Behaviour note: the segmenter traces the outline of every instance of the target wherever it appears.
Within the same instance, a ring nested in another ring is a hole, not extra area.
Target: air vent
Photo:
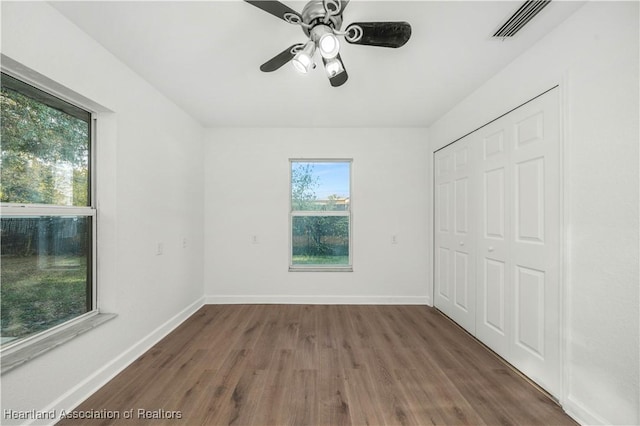
[[[551,0],[528,0],[518,8],[518,9],[496,32],[492,37],[503,38],[512,37],[530,21],[535,16],[545,7],[548,5]]]

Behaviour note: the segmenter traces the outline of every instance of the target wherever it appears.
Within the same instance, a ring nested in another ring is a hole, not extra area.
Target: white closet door
[[[475,245],[470,231],[472,224],[470,196],[475,192],[472,187],[471,172],[471,154],[468,140],[462,140],[436,153],[435,158],[435,275],[435,306],[471,333],[475,334],[475,261],[474,257]]]
[[[451,316],[452,306],[452,279],[451,268],[452,200],[452,187],[453,147],[447,147],[435,153],[434,158],[434,263],[434,302],[436,307],[449,316]]]
[[[482,150],[479,154],[481,193],[478,245],[478,312],[475,336],[553,395],[560,395],[559,332],[559,216],[559,123],[558,90],[554,90],[517,109],[480,130],[476,144]]]
[[[476,336],[501,356],[508,359],[510,325],[509,318],[509,302],[511,295],[509,280],[510,261],[509,242],[509,197],[510,193],[508,140],[509,128],[507,121],[502,119],[486,126],[474,134],[476,136],[472,142],[476,148],[476,159],[480,171],[477,179],[480,183],[479,200],[477,207],[477,228],[478,232],[477,259],[477,313]]]
[[[510,278],[513,291],[511,305],[511,321],[513,329],[510,345],[510,362],[552,394],[559,395],[560,388],[559,339],[559,235],[560,231],[559,202],[559,107],[558,90],[554,90],[516,110],[509,115],[512,139],[511,146],[511,174],[513,197],[511,201],[511,265]]]
[[[435,153],[434,302],[438,308],[553,395],[560,396],[559,283],[560,187],[559,164],[559,90],[552,90],[447,147]]]

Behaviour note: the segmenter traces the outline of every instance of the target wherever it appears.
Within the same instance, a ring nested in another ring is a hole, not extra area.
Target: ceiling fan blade
[[[299,48],[305,45],[301,44],[294,44],[260,66],[260,70],[264,72],[270,72],[274,71],[278,69],[288,62],[292,60],[295,55],[294,51]]]
[[[403,46],[409,39],[411,35],[411,27],[409,23],[405,22],[364,22],[362,23],[352,23],[346,28],[347,34],[345,40],[352,44],[368,45],[375,46],[395,48]],[[357,36],[361,33],[361,38]]]
[[[251,4],[287,22],[292,22],[286,19],[286,15],[291,14],[297,16],[299,22],[303,21],[301,15],[292,9],[278,1],[272,0],[245,0],[246,2]]]
[[[348,75],[340,56],[340,54],[338,54],[335,59],[340,63],[342,70],[341,72],[333,76],[329,76],[330,84],[334,87],[338,87],[344,84],[348,80]],[[326,69],[328,60],[322,57]]]

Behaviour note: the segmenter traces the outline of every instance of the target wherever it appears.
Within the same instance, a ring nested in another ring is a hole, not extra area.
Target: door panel
[[[485,238],[490,238],[503,240],[505,228],[505,193],[504,168],[500,168],[494,170],[486,171],[484,175],[484,186],[485,224],[484,228],[485,232]]]
[[[477,297],[478,320],[476,325],[477,337],[500,355],[507,359],[509,344],[508,337],[510,330],[510,314],[508,301],[510,300],[509,271],[510,265],[507,235],[509,230],[508,197],[510,193],[509,187],[508,150],[508,133],[503,121],[499,120],[476,132],[484,154],[476,156],[481,171],[477,178],[483,182],[480,193],[481,205],[480,214],[476,221],[478,232],[478,251],[477,262],[481,277]]]
[[[467,169],[468,165],[468,147],[464,144],[459,146],[455,152],[455,171],[464,173]]]
[[[442,247],[438,247],[437,257],[438,273],[438,284],[437,288],[439,296],[449,302],[450,284],[450,249]]]
[[[515,317],[516,323],[514,328],[516,333],[514,341],[523,349],[529,351],[533,355],[544,360],[544,339],[545,335],[544,324],[545,311],[544,302],[544,294],[545,276],[544,272],[523,267],[517,265],[515,279],[516,306]]]
[[[515,236],[518,241],[544,244],[544,191],[544,158],[537,158],[516,164],[515,179],[515,185],[516,189],[515,196]]]
[[[468,176],[454,181],[455,203],[455,233],[458,235],[466,235],[468,232],[468,224],[469,220],[468,199],[469,195],[468,190],[469,181]]]
[[[437,220],[438,226],[438,230],[442,233],[448,233],[449,231],[450,210],[449,207],[450,189],[451,183],[449,182],[438,185],[437,203],[438,207],[438,216]]]
[[[436,256],[435,264],[434,300],[435,306],[471,333],[475,332],[476,313],[475,290],[475,243],[468,231],[472,222],[469,207],[472,203],[470,197],[474,191],[470,179],[470,150],[468,142],[461,141],[435,153],[434,162],[438,164],[435,177],[436,191],[434,210],[436,214],[435,248]]]
[[[521,147],[526,144],[531,143],[539,142],[543,140],[543,124],[544,126],[543,112],[540,111],[529,116],[526,116],[515,124],[515,139],[517,147]]]
[[[485,291],[483,296],[484,304],[484,313],[483,324],[499,334],[501,336],[505,336],[505,325],[504,321],[505,317],[505,263],[494,259],[485,258],[484,275],[484,285]],[[501,346],[498,342],[495,346]],[[490,336],[486,338],[490,341]]]
[[[436,160],[436,177],[440,178],[444,178],[450,173],[451,163],[451,154],[448,152],[443,152],[442,155],[437,156]]]
[[[559,321],[559,236],[560,232],[559,141],[559,106],[558,91],[554,90],[521,107],[510,114],[513,128],[513,140],[511,144],[514,188],[513,213],[514,228],[511,242],[512,276],[515,293],[512,305],[512,320],[515,329],[511,341],[509,361],[553,395],[559,395],[560,390]]]
[[[452,230],[450,224],[454,223],[452,215],[453,209],[451,205],[453,197],[451,193],[453,184],[451,180],[452,172],[453,150],[443,150],[435,155],[434,160],[436,166],[435,171],[435,177],[436,188],[434,200],[435,222],[434,243],[435,241],[434,260],[435,276],[434,285],[434,302],[443,312],[447,312],[452,305],[450,294],[452,272],[451,255],[451,238]]]
[[[504,139],[505,133],[503,129],[501,129],[494,133],[490,133],[483,138],[484,152],[484,158],[485,160],[504,153],[505,146]]]
[[[466,252],[455,251],[454,270],[455,275],[454,280],[455,295],[454,300],[455,306],[467,313],[469,309],[468,297],[469,293],[472,289],[469,288],[469,256]]]

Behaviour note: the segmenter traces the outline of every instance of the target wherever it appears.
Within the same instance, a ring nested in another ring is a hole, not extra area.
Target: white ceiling
[[[290,45],[306,40],[302,30],[240,0],[224,1],[99,2],[95,1],[52,2],[53,6],[183,109],[207,127],[427,127],[579,8],[583,2],[553,1],[512,39],[504,41],[492,39],[491,35],[523,2],[499,1],[351,1],[345,12],[343,28],[355,21],[408,21],[412,26],[412,37],[404,47],[398,49],[342,44],[341,55],[349,75],[348,83],[338,88],[331,87],[321,66],[306,75],[300,75],[288,64],[273,73],[262,73],[258,67]],[[305,2],[283,1],[292,8],[301,12]]]

